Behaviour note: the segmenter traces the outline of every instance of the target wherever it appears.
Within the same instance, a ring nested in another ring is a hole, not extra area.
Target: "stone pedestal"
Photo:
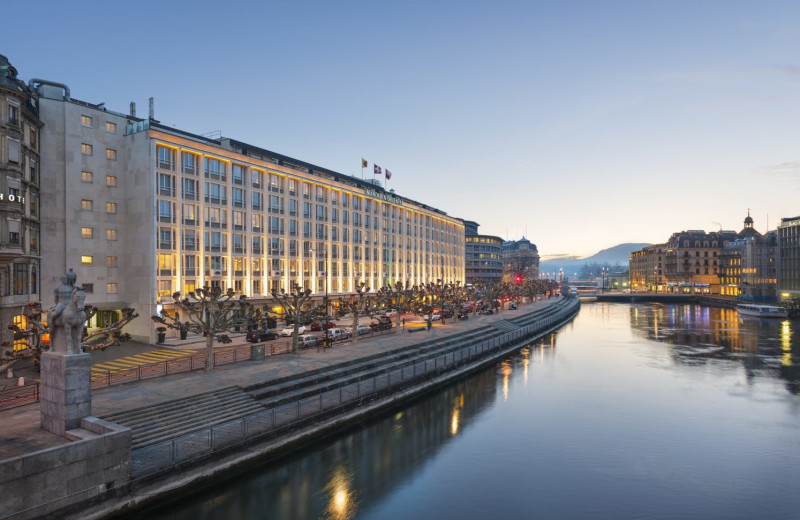
[[[91,358],[88,353],[76,354],[68,354],[61,352],[44,352],[41,357],[40,407],[41,413],[41,427],[57,435],[64,435],[65,431],[80,427],[81,419],[91,415]]]

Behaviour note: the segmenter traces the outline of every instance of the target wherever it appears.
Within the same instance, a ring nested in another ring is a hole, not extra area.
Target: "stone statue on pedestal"
[[[61,277],[62,284],[54,290],[55,306],[49,312],[48,319],[51,337],[51,349],[55,352],[62,352],[68,354],[77,354],[81,352],[82,337],[86,319],[86,314],[84,309],[85,295],[83,288],[75,286],[76,274],[71,270]]]

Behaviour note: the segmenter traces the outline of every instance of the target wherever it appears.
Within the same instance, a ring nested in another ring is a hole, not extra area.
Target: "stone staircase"
[[[238,387],[233,386],[189,397],[148,406],[102,417],[102,419],[131,428],[132,432],[132,450],[229,421],[263,410],[262,406]]]

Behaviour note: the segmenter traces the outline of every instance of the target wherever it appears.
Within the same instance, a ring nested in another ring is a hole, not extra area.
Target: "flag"
[[[375,175],[379,175],[383,172],[382,171],[381,167],[376,164],[374,164],[374,173]]]
[[[362,168],[366,168],[368,165],[368,163],[366,159],[362,158]]]
[[[391,179],[392,173],[387,169],[385,173],[386,179]]]

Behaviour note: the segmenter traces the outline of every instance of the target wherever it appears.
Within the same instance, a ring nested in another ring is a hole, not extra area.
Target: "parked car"
[[[306,334],[298,337],[298,342],[300,346],[307,347],[321,345],[323,341],[322,339],[316,336],[310,334]]]
[[[318,320],[313,322],[312,322],[310,326],[310,330],[315,331],[321,331],[326,329],[331,329],[337,327],[337,324],[332,321]]]
[[[370,324],[370,328],[374,331],[387,330],[392,328],[392,321],[388,318],[377,318]]]
[[[386,317],[392,319],[393,319],[397,317],[397,311],[396,309],[392,309],[385,313],[385,315]]]
[[[434,314],[430,315],[424,315],[423,318],[426,321],[430,320],[431,321],[437,321],[442,319],[441,315],[439,314]]]
[[[278,332],[279,337],[280,336],[284,336],[285,337],[292,336],[294,332],[294,330],[293,326],[290,326],[285,328]],[[307,331],[307,327],[305,326],[300,326],[298,329],[298,334],[305,334]]]
[[[351,337],[351,333],[343,328],[336,328],[328,330],[328,335],[335,341],[339,341],[347,339]]]
[[[367,326],[368,325],[359,324],[357,327],[357,332],[359,336],[367,334],[372,334],[373,331],[371,327]],[[346,329],[352,336],[353,332],[352,329]]]
[[[252,331],[248,332],[246,337],[247,341],[252,342],[270,341],[278,338],[278,334],[276,332],[268,330],[263,330],[261,331]]]

